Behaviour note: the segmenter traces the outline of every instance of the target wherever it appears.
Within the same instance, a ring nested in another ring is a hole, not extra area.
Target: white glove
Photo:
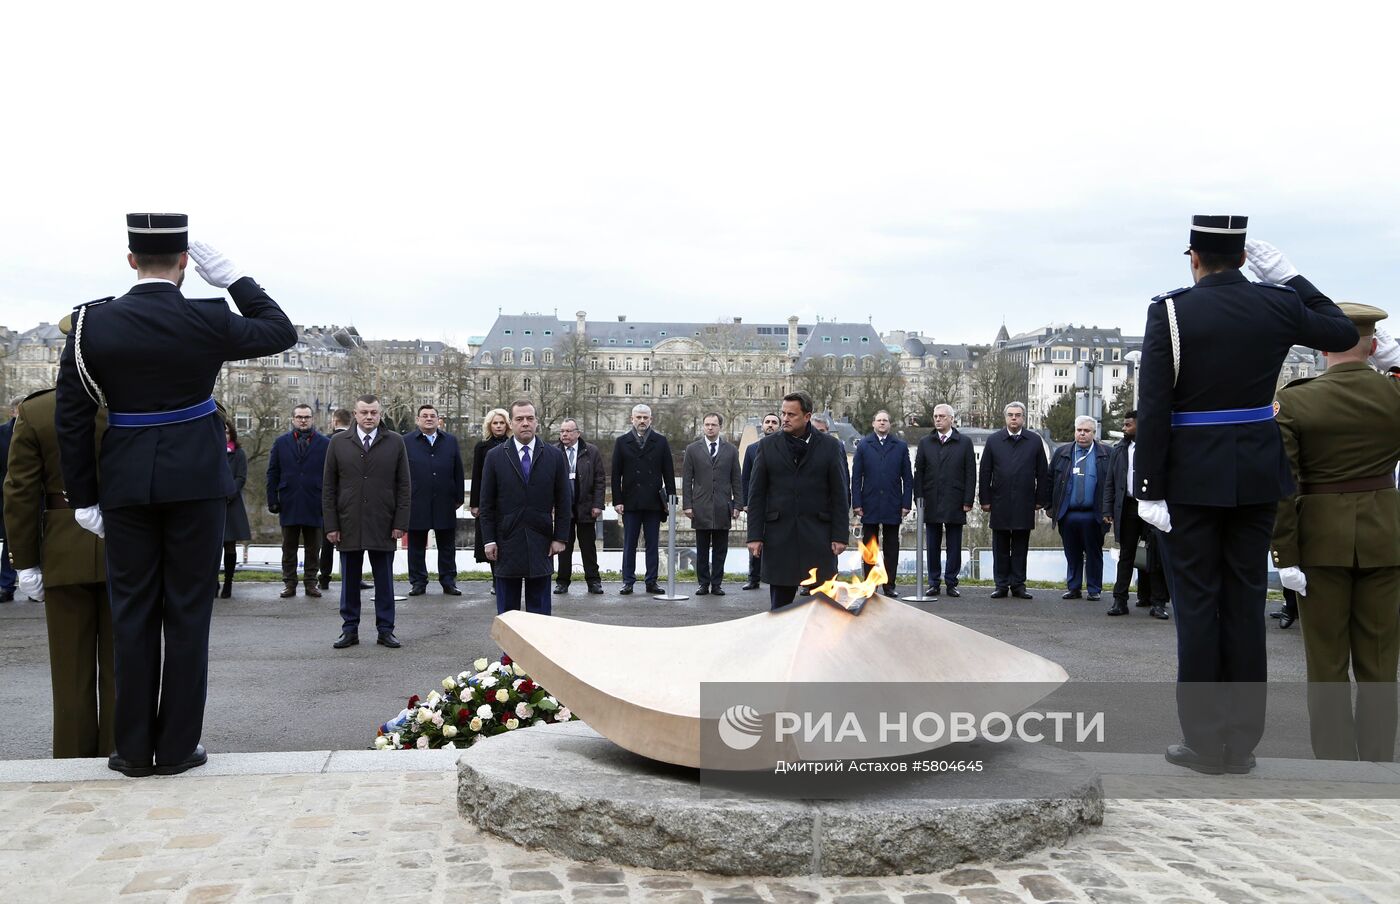
[[[95,534],[100,538],[105,538],[105,526],[99,505],[87,506],[74,510],[74,517],[79,526]]]
[[[1370,359],[1371,363],[1383,373],[1388,372],[1391,367],[1400,366],[1400,344],[1383,328],[1377,327],[1375,331],[1375,338],[1377,342],[1376,352]]]
[[[1137,505],[1137,511],[1139,518],[1164,533],[1169,533],[1172,528],[1167,502],[1160,500],[1138,500]]]
[[[32,567],[19,570],[17,586],[20,593],[38,602],[44,602],[44,589],[41,567]]]
[[[227,288],[246,274],[233,262],[216,249],[205,243],[193,240],[189,245],[189,255],[195,262],[195,268],[200,277],[212,286],[223,289]]]
[[[1282,284],[1299,275],[1298,271],[1279,250],[1267,242],[1248,240],[1245,245],[1247,264],[1261,281]]]
[[[1281,585],[1286,589],[1294,591],[1300,596],[1306,596],[1306,577],[1303,571],[1297,567],[1286,567],[1278,570]]]

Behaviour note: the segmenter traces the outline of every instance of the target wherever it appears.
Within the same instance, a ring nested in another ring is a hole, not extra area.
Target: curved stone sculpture
[[[1067,672],[1054,662],[885,596],[869,598],[860,614],[817,600],[725,622],[665,628],[604,625],[516,611],[497,616],[491,632],[495,642],[593,729],[627,750],[664,762],[698,768],[765,769],[781,759],[848,758],[813,753],[794,738],[783,747],[763,743],[748,751],[727,751],[721,762],[701,757],[702,736],[715,737],[716,713],[701,712],[702,682],[768,682],[796,686],[813,682],[893,682],[907,695],[916,692],[932,711],[1015,714],[1029,707],[1067,680]],[[932,742],[914,738],[897,750],[884,747],[878,756],[929,751],[957,739],[947,735]]]

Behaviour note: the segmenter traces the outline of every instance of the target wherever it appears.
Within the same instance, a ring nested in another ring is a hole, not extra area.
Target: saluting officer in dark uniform
[[[1339,352],[1357,345],[1358,333],[1351,321],[1269,244],[1250,241],[1247,254],[1245,216],[1195,216],[1188,251],[1194,285],[1155,297],[1148,313],[1143,347],[1134,478],[1140,518],[1164,532],[1163,552],[1175,610],[1178,639],[1178,707],[1184,742],[1167,748],[1167,761],[1209,774],[1248,772],[1264,725],[1266,667],[1264,623],[1268,552],[1278,501],[1294,489],[1272,405],[1281,364],[1292,345],[1299,344]],[[1264,283],[1250,283],[1238,269],[1247,261]]]
[[[235,491],[227,463],[224,428],[210,393],[223,362],[275,354],[294,344],[296,332],[288,319],[256,282],[213,248],[188,241],[188,218],[182,214],[128,214],[129,262],[140,278],[127,295],[78,306],[61,360],[57,391],[57,418],[64,485],[78,524],[106,539],[107,571],[115,641],[115,752],[108,767],[131,776],[178,773],[206,762],[201,736],[207,685],[208,639],[212,609],[211,576],[217,572],[227,497]],[[242,316],[232,313],[222,299],[186,299],[179,290],[190,256],[204,281],[229,291]],[[108,427],[97,455],[94,446],[94,416],[100,405],[108,408]]]

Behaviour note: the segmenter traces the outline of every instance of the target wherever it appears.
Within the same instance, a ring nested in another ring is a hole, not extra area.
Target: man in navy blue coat
[[[527,611],[551,615],[550,581],[554,563],[552,557],[562,552],[568,543],[571,516],[572,496],[565,453],[536,437],[535,407],[526,399],[511,404],[509,415],[513,438],[491,450],[484,459],[478,522],[485,542],[485,556],[495,564],[497,613],[521,609],[522,600]]]
[[[419,405],[416,417],[417,428],[404,436],[410,469],[412,497],[408,542],[409,596],[424,595],[427,583],[426,552],[429,529],[434,532],[437,544],[439,582],[445,594],[458,596],[455,550],[456,511],[465,501],[465,474],[457,438],[439,429],[438,411],[431,404]]]
[[[886,596],[896,597],[900,524],[912,507],[913,476],[907,443],[891,432],[891,422],[888,412],[880,410],[872,421],[873,431],[861,440],[856,449],[851,467],[851,499],[854,512],[862,524],[862,542],[869,542],[871,538],[879,536],[887,576],[884,592]],[[867,575],[873,566],[864,564],[864,570]]]
[[[293,429],[275,440],[269,455],[266,485],[268,511],[278,515],[282,534],[282,578],[285,586],[279,595],[283,598],[293,597],[296,591],[298,555],[304,553],[305,594],[311,597],[322,597],[318,582],[323,520],[321,495],[324,466],[329,439],[316,431],[312,407],[302,404],[294,407],[292,417]]]
[[[1149,307],[1142,351],[1133,487],[1140,518],[1164,533],[1163,551],[1178,636],[1178,712],[1184,743],[1168,746],[1167,761],[1204,773],[1247,773],[1253,766],[1253,751],[1264,731],[1266,666],[1264,622],[1268,552],[1279,501],[1295,489],[1273,407],[1280,367],[1293,344],[1334,352],[1351,349],[1360,341],[1357,329],[1344,313],[1267,243],[1246,241],[1247,217],[1198,215],[1193,221],[1187,253],[1194,284],[1157,296]],[[1250,283],[1239,269],[1247,262],[1264,283]]]

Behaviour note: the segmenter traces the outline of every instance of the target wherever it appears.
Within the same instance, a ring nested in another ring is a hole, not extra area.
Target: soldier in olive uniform
[[[64,493],[55,423],[55,392],[50,388],[27,397],[19,407],[4,490],[7,532],[24,585],[45,602],[53,697],[53,757],[59,758],[106,756],[113,751],[113,635],[104,563],[104,541],[76,523]],[[96,419],[96,434],[99,444],[106,425],[106,409],[99,409]],[[68,317],[60,324],[66,333]]]
[[[1394,485],[1394,465],[1400,457],[1400,385],[1369,367],[1366,362],[1376,349],[1375,324],[1387,313],[1369,305],[1340,304],[1362,336],[1354,349],[1328,355],[1326,370],[1318,376],[1293,381],[1278,392],[1276,419],[1298,483],[1298,493],[1280,503],[1273,539],[1273,558],[1285,586],[1299,594],[1309,687],[1308,700],[1313,752],[1320,759],[1393,761],[1397,726],[1397,653],[1400,649],[1400,495]],[[1349,665],[1359,686],[1353,713]]]

